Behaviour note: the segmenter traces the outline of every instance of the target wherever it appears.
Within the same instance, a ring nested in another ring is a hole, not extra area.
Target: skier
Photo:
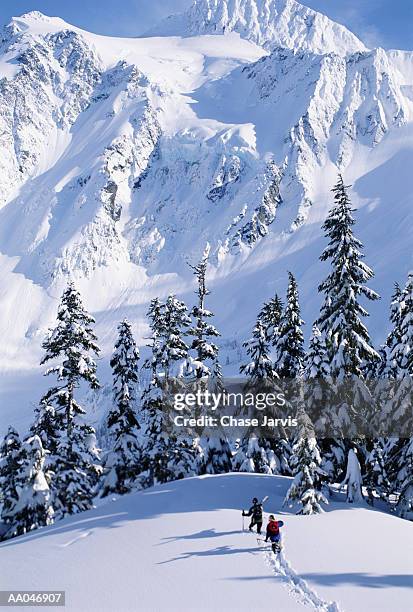
[[[271,541],[274,554],[280,552],[281,548],[281,539],[280,528],[284,525],[283,521],[277,521],[274,516],[275,515],[270,515],[268,524],[266,530],[266,535],[265,542]]]
[[[255,496],[252,501],[252,505],[248,512],[242,511],[242,516],[251,516],[251,521],[249,527],[249,529],[251,532],[255,524],[257,527],[257,533],[260,534],[262,526],[263,518],[263,507],[261,502],[260,504],[258,500]]]

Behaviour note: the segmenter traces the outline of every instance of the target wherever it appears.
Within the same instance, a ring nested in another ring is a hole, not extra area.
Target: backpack
[[[268,524],[267,528],[268,532],[272,535],[278,535],[279,531],[279,528],[278,521],[270,521]]]
[[[262,504],[254,504],[251,509],[252,515],[254,519],[258,521],[262,521],[262,514],[263,510],[262,508]]]

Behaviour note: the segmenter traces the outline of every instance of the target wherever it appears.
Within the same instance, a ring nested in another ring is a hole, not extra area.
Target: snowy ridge
[[[281,511],[283,498],[291,480],[285,477],[238,473],[184,479],[118,498],[94,509],[0,545],[4,568],[0,577],[0,588],[18,588],[24,578],[25,588],[37,589],[46,575],[51,589],[59,589],[65,567],[66,608],[76,610],[145,609],[192,610],[197,609],[272,610],[337,612],[332,599],[344,612],[362,612],[366,610],[391,610],[397,601],[397,610],[409,609],[411,598],[411,570],[412,532],[410,523],[384,513],[332,500],[328,512],[317,516],[298,516]],[[241,509],[247,506],[253,494],[259,498],[270,495],[264,510],[284,519],[285,554],[289,561],[267,561],[254,536],[241,532]],[[381,533],[391,533],[391,537],[377,537]],[[138,557],[144,560],[136,571]],[[183,583],[183,575],[192,577]]]
[[[180,15],[171,16],[145,34],[151,36],[192,36],[202,34],[223,34],[233,31],[237,32],[243,37],[267,48],[278,46],[294,49],[300,48],[317,53],[327,53],[332,52],[343,55],[367,49],[357,37],[344,27],[332,21],[324,15],[302,5],[294,0],[196,0],[187,11]]]

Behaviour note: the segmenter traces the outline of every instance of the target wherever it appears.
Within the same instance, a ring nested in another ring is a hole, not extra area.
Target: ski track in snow
[[[258,545],[262,548],[265,556],[266,562],[274,575],[281,578],[294,597],[305,605],[309,605],[319,612],[343,612],[336,602],[327,602],[321,598],[315,591],[310,588],[306,581],[301,578],[293,569],[289,563],[285,558],[282,552],[275,556],[272,552],[271,548],[269,549],[262,544],[259,540]]]
[[[65,548],[69,546],[70,546],[78,541],[83,539],[91,535],[93,533],[90,531],[85,531],[87,532],[82,532],[80,535],[69,541],[61,545],[61,548]]]

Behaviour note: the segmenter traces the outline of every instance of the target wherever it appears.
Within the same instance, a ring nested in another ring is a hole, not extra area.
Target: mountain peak
[[[49,17],[37,10],[33,10],[28,12],[21,15],[20,19],[35,21],[44,21],[48,22],[51,18]]]
[[[51,17],[44,14],[37,10],[33,10],[20,16],[13,17],[9,25],[17,32],[24,32],[29,30],[34,33],[45,33],[58,31],[73,27],[68,24],[62,19],[58,17]]]
[[[333,52],[342,55],[366,50],[364,44],[346,28],[323,15],[293,0],[196,0],[188,10],[180,14],[170,16],[145,34],[149,36],[163,36],[168,35],[189,36],[207,34],[223,34],[234,31],[255,43],[268,48],[279,46],[289,48],[301,48],[320,54]]]

